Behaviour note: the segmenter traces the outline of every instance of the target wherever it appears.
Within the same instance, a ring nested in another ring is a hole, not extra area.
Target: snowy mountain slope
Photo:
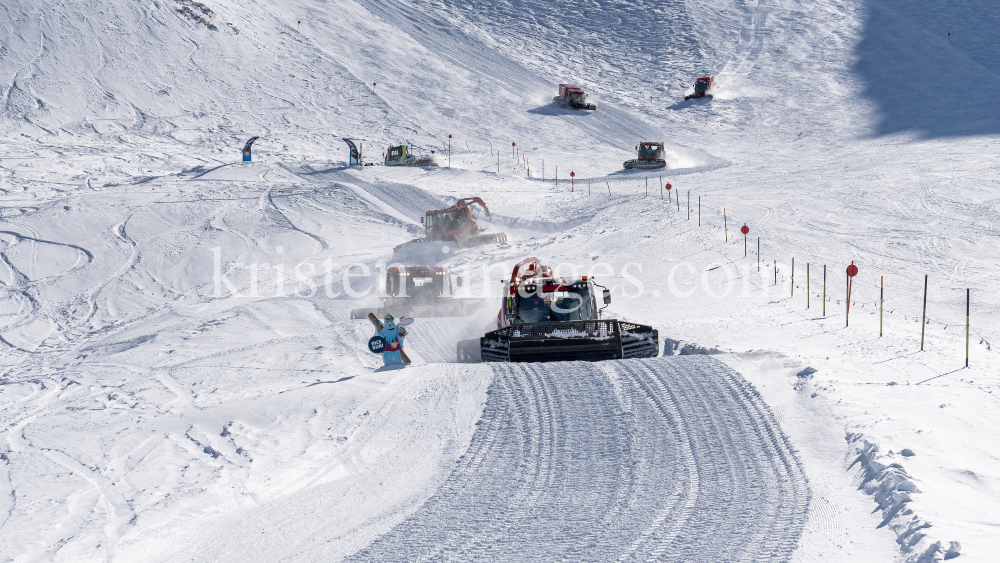
[[[881,134],[909,131],[928,138],[996,134],[1000,129],[1000,121],[990,107],[995,104],[1000,78],[995,30],[1000,23],[1000,13],[979,2],[954,3],[935,1],[915,2],[888,1],[867,4],[863,38],[857,47],[858,58],[854,68],[865,82],[864,94],[879,104],[880,118],[876,131]]]
[[[464,250],[450,263],[472,268],[470,293],[528,254],[597,272],[616,292],[612,313],[656,325],[663,337],[734,350],[775,349],[791,359],[774,365],[732,359],[760,391],[801,456],[815,498],[794,561],[942,558],[955,540],[961,542],[961,560],[988,561],[996,550],[997,428],[991,415],[999,383],[990,349],[973,341],[972,369],[960,371],[965,287],[973,288],[973,327],[988,339],[1000,332],[996,291],[996,139],[993,133],[990,43],[981,39],[995,13],[990,2],[970,2],[945,10],[936,2],[795,1],[583,4],[514,2],[496,4],[325,2],[242,5],[219,0],[200,7],[193,2],[4,4],[0,76],[5,77],[0,165],[0,374],[0,515],[0,552],[31,560],[278,558],[321,560],[395,538],[451,473],[471,436],[489,372],[425,363],[407,372],[370,375],[379,362],[362,347],[372,329],[347,313],[373,296],[361,297],[394,245],[420,234],[419,213],[454,196],[483,195],[512,236],[509,245]],[[453,169],[344,171],[343,135],[363,141],[369,162],[390,142],[411,141],[426,150],[443,148],[453,134]],[[639,134],[668,141],[682,169],[664,171],[677,196],[702,197],[701,216],[656,200],[660,175],[620,172]],[[457,339],[477,336],[471,324],[417,321],[409,347],[416,362],[443,362]],[[556,82],[580,80],[602,105],[592,116],[550,106]],[[880,447],[865,450],[866,491],[910,500],[890,505],[855,492],[856,447],[843,439],[846,429]],[[711,103],[680,102],[696,73],[717,73],[721,98]],[[860,267],[849,328],[843,326],[843,267],[853,259]],[[927,31],[964,21],[952,51],[934,49]],[[919,353],[922,279],[932,276],[926,352]],[[958,72],[974,75],[966,99],[935,100]],[[250,134],[262,134],[251,165],[240,164],[238,149]],[[732,231],[744,221],[751,227],[750,256],[744,260]],[[887,300],[884,338],[873,305],[884,274]],[[829,265],[827,315],[818,313],[820,265]],[[376,271],[340,283],[351,262]],[[762,236],[763,275],[756,274],[753,237]],[[805,262],[813,265],[810,309],[802,282]],[[566,171],[576,170],[575,192],[567,194]],[[794,297],[790,293],[791,257],[797,259]],[[726,207],[730,239],[723,234],[721,207]],[[735,290],[721,298],[730,270]],[[516,140],[521,159],[506,154]]]

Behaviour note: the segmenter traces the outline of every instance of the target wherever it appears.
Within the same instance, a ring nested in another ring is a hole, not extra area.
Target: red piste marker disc
[[[855,277],[858,273],[858,267],[852,263],[852,264],[847,267],[847,273],[849,277]]]
[[[741,228],[741,233],[745,235],[749,233],[749,228],[745,223]]]
[[[669,183],[667,183],[665,187],[666,187],[667,190],[671,190],[672,189],[672,185]]]

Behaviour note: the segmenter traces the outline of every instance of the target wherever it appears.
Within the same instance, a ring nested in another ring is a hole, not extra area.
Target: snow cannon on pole
[[[250,162],[252,156],[251,152],[251,148],[253,144],[259,137],[251,137],[246,143],[242,151],[243,155],[243,162]]]

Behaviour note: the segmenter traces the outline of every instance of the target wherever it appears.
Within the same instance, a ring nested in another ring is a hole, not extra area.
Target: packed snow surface
[[[899,561],[992,561],[1000,550],[1000,425],[995,414],[1000,397],[998,257],[999,10],[988,0],[729,0],[584,3],[561,0],[357,0],[245,3],[223,0],[89,0],[49,3],[7,0],[0,13],[0,561],[293,561],[455,559]],[[529,255],[567,275],[590,275],[614,293],[607,315],[658,329],[665,352],[726,352],[713,358],[504,366],[455,363],[457,343],[493,329],[501,279]],[[458,297],[491,299],[495,305],[467,319],[416,319],[404,344],[413,366],[388,372],[364,344],[374,332],[368,319],[350,320],[350,309],[379,305],[378,288],[395,246],[423,235],[420,215],[468,196],[484,197],[492,213],[479,224],[509,242],[465,249],[439,244],[397,256],[406,263],[445,265],[465,279]],[[408,143],[442,163],[436,168],[347,167],[347,136],[375,163],[389,145]],[[622,170],[639,141],[664,141],[669,168],[654,172]],[[600,109],[581,113],[552,104],[557,83],[580,84]],[[716,76],[716,99],[684,102],[697,76]],[[240,148],[254,135],[253,162],[242,162]],[[861,272],[848,285],[844,269],[853,261]]]
[[[507,365],[497,367],[484,410],[468,449],[446,481],[421,508],[348,561],[427,560],[539,561],[566,558],[578,561],[648,561],[786,560],[797,545],[806,517],[810,497],[803,470],[769,410],[751,386],[737,374],[713,358],[668,360],[631,360],[604,364]]]

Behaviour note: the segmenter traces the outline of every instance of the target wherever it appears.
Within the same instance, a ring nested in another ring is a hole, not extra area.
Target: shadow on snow
[[[996,30],[1000,28],[1000,13],[994,0],[968,0],[957,2],[942,0],[869,0],[863,37],[856,49],[857,60],[854,69],[865,83],[864,95],[877,104],[881,115],[874,132],[879,135],[910,131],[926,138],[983,135],[1000,133],[1000,114],[996,110],[1000,97],[1000,44],[996,40]]]

